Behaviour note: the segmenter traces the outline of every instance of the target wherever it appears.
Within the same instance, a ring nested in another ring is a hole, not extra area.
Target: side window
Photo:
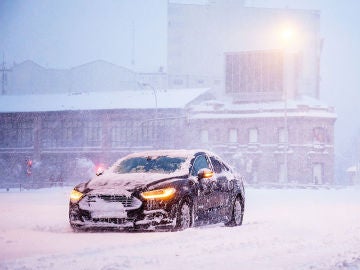
[[[209,165],[205,156],[203,155],[197,156],[193,164],[191,175],[196,176],[199,170],[203,168],[209,168]]]
[[[231,171],[229,167],[224,163],[222,161],[221,166],[222,164],[222,170],[225,171]]]
[[[213,166],[214,172],[218,174],[222,172],[222,165],[216,158],[212,157],[210,157],[211,162]]]

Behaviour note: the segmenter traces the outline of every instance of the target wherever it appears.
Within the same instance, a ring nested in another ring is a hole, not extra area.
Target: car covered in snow
[[[118,228],[138,230],[181,230],[189,227],[222,222],[229,226],[237,226],[242,224],[245,201],[245,194],[242,177],[236,174],[231,167],[218,156],[210,151],[200,150],[157,150],[130,154],[118,160],[108,169],[100,173],[88,182],[77,185],[71,192],[69,207],[69,220],[72,227],[76,230],[91,228],[99,229]]]

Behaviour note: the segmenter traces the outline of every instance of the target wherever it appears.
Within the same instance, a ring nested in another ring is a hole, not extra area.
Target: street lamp
[[[158,117],[158,105],[157,92],[155,88],[150,84],[146,83],[145,83],[140,84],[144,87],[150,87],[152,90],[154,95],[155,103],[155,118],[153,119],[157,119]]]
[[[158,105],[157,92],[155,88],[150,84],[146,83],[142,83],[141,86],[144,87],[148,87],[153,91],[155,102],[155,115],[154,119],[155,123],[154,128],[155,139],[155,143],[154,144],[156,148],[158,145],[158,127],[157,129],[158,121],[157,123],[158,117]]]
[[[282,40],[288,42],[292,39],[294,35],[294,31],[293,28],[289,27],[287,27],[283,29],[281,34]]]
[[[288,182],[288,149],[289,145],[288,126],[288,90],[289,84],[287,80],[287,75],[288,74],[284,73],[283,86],[284,111],[284,130],[285,134],[284,147],[284,170],[283,168],[284,179],[281,179],[285,182]],[[291,46],[294,41],[295,37],[295,32],[294,28],[288,25],[282,29],[281,36],[283,44],[284,65],[289,61],[288,57],[289,57],[288,53],[292,46]],[[287,71],[286,67],[284,70]]]

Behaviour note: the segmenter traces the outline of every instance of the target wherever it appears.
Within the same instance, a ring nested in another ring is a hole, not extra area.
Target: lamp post
[[[155,103],[155,115],[154,119],[157,119],[158,117],[158,105],[157,92],[155,88],[150,84],[146,83],[142,83],[142,86],[146,87],[146,86],[151,88],[149,89],[152,89],[154,95]]]
[[[154,144],[157,149],[158,145],[158,130],[157,126],[158,122],[157,123],[158,115],[158,105],[157,92],[155,88],[150,84],[146,83],[142,83],[143,88],[144,87],[148,87],[153,91],[155,102],[155,110],[154,123],[155,121],[154,130],[155,140]]]
[[[284,68],[285,72],[284,71],[283,88],[284,110],[284,131],[285,135],[284,146],[284,168],[283,170],[284,178],[280,180],[283,180],[284,182],[288,182],[288,152],[289,148],[288,123],[288,89],[289,85],[288,78],[289,75],[285,73],[288,70],[293,70],[289,68],[289,52],[291,44],[294,40],[295,33],[293,27],[287,26],[281,31],[281,37],[283,44],[283,54]]]

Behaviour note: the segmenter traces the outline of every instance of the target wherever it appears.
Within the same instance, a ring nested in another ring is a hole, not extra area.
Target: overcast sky
[[[67,68],[100,59],[128,67],[134,67],[141,70],[153,71],[166,64],[166,26],[167,19],[166,0],[125,0],[119,1],[97,0],[0,0],[0,52],[4,54],[6,59],[10,64],[30,59],[46,67],[61,68]]]

